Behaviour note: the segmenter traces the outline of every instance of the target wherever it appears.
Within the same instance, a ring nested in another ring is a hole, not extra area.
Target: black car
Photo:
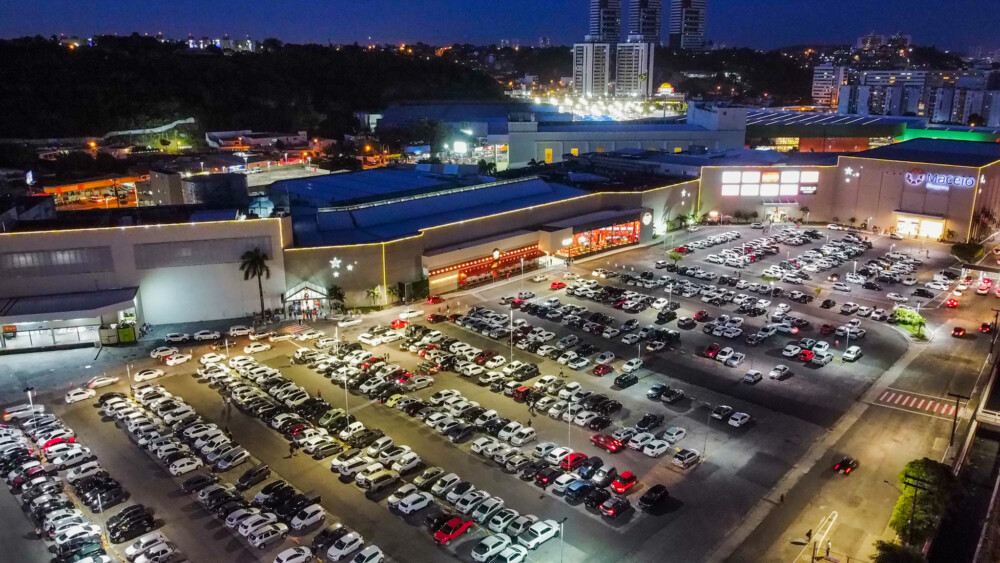
[[[426,491],[430,490],[440,477],[444,476],[446,472],[442,467],[430,467],[424,471],[413,480],[413,485],[417,487],[419,490]]]
[[[559,469],[551,467],[546,467],[537,472],[534,481],[536,485],[544,489],[551,485],[563,472]]]
[[[356,415],[350,414],[346,414],[335,419],[327,424],[326,429],[331,433],[338,433],[352,423],[357,421]]]
[[[668,390],[669,390],[669,386],[662,384],[654,384],[648,389],[646,393],[646,397],[653,400],[659,400],[662,395]]]
[[[453,518],[459,516],[458,513],[453,513],[449,511],[441,510],[434,510],[424,518],[424,523],[430,532],[435,532],[443,526],[447,522]]]
[[[604,517],[613,519],[617,518],[623,513],[627,512],[631,507],[630,501],[625,496],[612,496],[600,505],[599,509]]]
[[[237,490],[246,490],[267,479],[271,475],[271,470],[267,464],[259,464],[247,470],[237,479],[236,486]]]
[[[534,460],[520,470],[519,474],[519,478],[524,481],[530,481],[534,480],[539,471],[549,466],[542,460]]]
[[[314,494],[300,494],[292,497],[274,511],[278,517],[287,522],[301,510],[313,504],[319,504],[321,501],[321,496]]]
[[[616,400],[610,400],[599,404],[595,407],[594,411],[604,416],[608,416],[621,410],[622,406],[622,403]]]
[[[251,505],[243,498],[237,498],[220,506],[214,510],[217,517],[223,520],[236,510],[245,509]]]
[[[296,492],[294,488],[286,484],[285,486],[276,490],[259,503],[261,507],[267,510],[273,510],[282,505],[286,501],[296,495]]]
[[[109,489],[100,490],[85,498],[81,498],[93,512],[102,512],[127,500],[129,496],[128,492],[120,485]]]
[[[150,514],[148,510],[144,505],[136,504],[127,507],[108,519],[106,525],[109,528],[122,524],[128,520]]]
[[[628,373],[626,374],[622,374],[615,378],[614,383],[618,388],[624,389],[638,383],[638,376],[634,373]]]
[[[662,309],[657,313],[656,320],[659,322],[664,323],[669,322],[675,320],[677,316],[676,312],[672,310]]]
[[[579,357],[587,357],[597,352],[597,347],[589,343],[584,343],[577,347],[575,351]]]
[[[102,546],[102,540],[100,534],[95,534],[75,538],[56,547],[56,556],[58,560],[69,561],[76,559],[77,554],[84,550],[90,550],[92,545]]]
[[[608,416],[600,415],[591,420],[588,426],[589,429],[595,431],[601,431],[608,427],[611,423],[611,420]]]
[[[453,443],[463,443],[475,434],[476,428],[474,425],[461,423],[452,428],[446,433],[446,437]]]
[[[652,413],[647,413],[635,424],[635,428],[641,432],[648,432],[662,423],[664,419],[663,415],[660,415]]]
[[[348,528],[339,523],[327,527],[313,537],[311,546],[312,552],[318,554],[326,552],[331,545],[344,536],[352,531]]]
[[[590,479],[598,469],[604,465],[604,462],[602,458],[598,456],[591,456],[586,460],[576,469],[576,473],[583,479]]]
[[[469,409],[462,415],[462,419],[468,422],[474,421],[482,414],[488,410],[484,407],[474,407]]]
[[[482,429],[486,433],[491,436],[497,436],[503,427],[510,423],[510,419],[501,417],[499,417],[485,424]]]
[[[67,552],[63,555],[59,556],[54,560],[58,563],[69,563],[88,558],[96,558],[101,555],[106,555],[106,552],[101,541],[94,543],[88,543],[80,546],[75,550]]]
[[[820,304],[821,308],[828,309],[832,308],[832,307],[836,306],[836,302],[832,299],[826,299]]]
[[[133,539],[152,530],[155,526],[155,521],[151,515],[145,514],[145,516],[128,520],[117,526],[108,526],[108,537],[111,542],[117,544]]]
[[[584,503],[586,507],[596,510],[608,499],[612,496],[611,492],[605,488],[597,488],[589,493],[584,500]]]
[[[883,287],[876,283],[869,281],[862,283],[862,288],[877,291],[881,291]]]
[[[668,488],[662,484],[656,484],[646,491],[641,497],[639,501],[640,508],[646,511],[654,511],[663,505],[669,497]]]
[[[123,399],[127,397],[126,394],[119,392],[108,392],[101,395],[97,398],[97,403],[102,406],[107,402],[113,399]]]
[[[913,291],[912,295],[916,297],[927,298],[933,298],[934,294],[930,291],[926,289],[922,288],[918,288]]]

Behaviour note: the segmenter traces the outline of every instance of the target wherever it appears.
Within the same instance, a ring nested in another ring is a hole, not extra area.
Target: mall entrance
[[[945,223],[943,219],[926,218],[909,216],[897,216],[896,232],[904,236],[928,238],[934,240],[940,239],[944,233]]]

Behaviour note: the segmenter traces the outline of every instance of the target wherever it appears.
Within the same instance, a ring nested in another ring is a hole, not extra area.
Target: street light
[[[565,537],[564,528],[564,524],[568,517],[564,517],[559,521],[560,531],[560,563],[562,563],[563,559],[564,543],[564,535]]]

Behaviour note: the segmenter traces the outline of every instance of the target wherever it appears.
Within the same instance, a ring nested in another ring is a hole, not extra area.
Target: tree
[[[943,239],[944,240],[951,240],[956,236],[956,232],[955,231],[951,229],[947,229],[944,234]]]
[[[889,524],[898,535],[906,540],[907,544],[914,546],[921,545],[932,535],[941,517],[949,505],[957,489],[957,482],[949,466],[928,458],[910,461],[899,474],[898,480],[903,491],[896,504]],[[908,483],[915,483],[922,488],[917,489]]]
[[[925,559],[922,553],[919,549],[913,547],[901,545],[893,542],[888,542],[881,540],[875,541],[876,554],[871,563],[923,563]]]
[[[398,287],[394,285],[387,286],[386,294],[393,303],[397,302],[399,297],[399,292]]]
[[[329,287],[327,292],[327,296],[330,301],[343,303],[345,300],[345,293],[343,289],[338,285],[334,284]]]
[[[273,144],[274,148],[278,151],[280,151],[284,150],[285,146],[285,144],[282,140],[278,139]]]
[[[247,251],[240,257],[240,264],[239,268],[243,273],[245,281],[253,278],[257,278],[259,293],[261,310],[262,314],[265,308],[262,284],[263,277],[270,278],[270,270],[267,264],[269,259],[268,255],[259,248],[254,248],[253,250]]]
[[[907,325],[916,331],[917,336],[922,336],[923,329],[926,325],[926,321],[923,316],[922,316],[914,310],[906,308],[899,308],[894,311],[893,317],[898,324]]]
[[[163,138],[159,140],[159,144],[165,149],[169,147],[171,145],[171,141],[168,139]]]
[[[957,243],[952,245],[950,253],[963,262],[973,262],[982,256],[985,251],[983,245],[972,243]]]
[[[980,126],[985,125],[986,121],[983,116],[977,113],[971,113],[968,119],[968,125],[975,127],[976,126]]]
[[[478,174],[485,176],[493,176],[496,172],[496,167],[495,163],[489,163],[484,159],[480,159],[477,164],[478,168]]]
[[[849,223],[853,226],[856,222],[857,221],[856,217],[850,217],[848,220]]]
[[[835,216],[831,218],[834,223],[838,223],[840,222],[840,218],[836,216]]]
[[[750,213],[750,217],[755,221],[758,219],[759,215],[758,211],[755,210]]]
[[[739,222],[739,221],[743,221],[747,216],[747,214],[740,210],[738,210],[733,213],[733,217]]]
[[[672,251],[668,256],[673,262],[675,265],[679,262],[683,260],[683,256],[680,252]]]
[[[382,298],[381,286],[377,285],[365,291],[368,298],[372,303],[375,307]]]

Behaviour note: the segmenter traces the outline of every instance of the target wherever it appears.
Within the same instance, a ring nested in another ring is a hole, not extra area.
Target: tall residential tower
[[[705,36],[706,10],[706,0],[672,0],[670,16],[669,43],[670,47],[675,49],[694,50],[704,49],[706,43]]]
[[[621,0],[590,0],[590,14],[589,33],[587,38],[588,42],[616,44],[620,40],[621,18]]]
[[[630,43],[633,36],[641,36],[640,42],[660,43],[662,19],[662,0],[629,0],[628,17],[628,34]]]

